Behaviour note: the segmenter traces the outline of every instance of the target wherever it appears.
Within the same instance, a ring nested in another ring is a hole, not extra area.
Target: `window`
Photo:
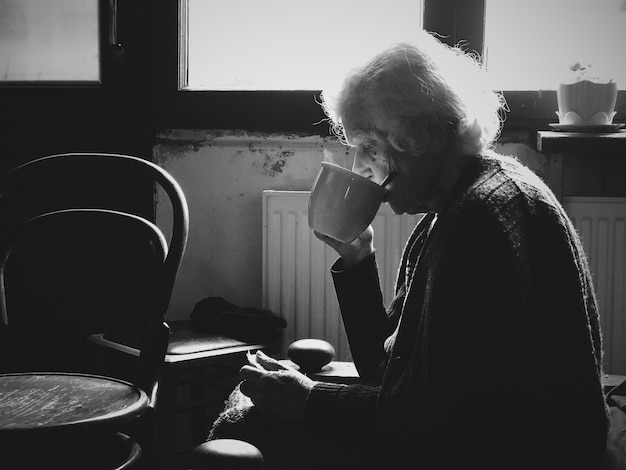
[[[98,0],[0,0],[0,82],[18,83],[83,82],[99,83],[101,79],[100,68],[100,57],[99,4]]]
[[[392,0],[319,0],[313,3],[302,0],[231,0],[227,2],[200,0],[184,0],[182,4],[181,58],[182,82],[180,88],[190,90],[320,90],[328,77],[336,76],[348,59],[357,59],[372,50],[395,41],[410,39],[414,31],[421,28],[422,1]]]
[[[309,9],[295,27],[283,28],[276,26],[286,23],[280,9],[274,12],[278,21],[271,29],[290,33],[276,36],[283,42],[289,42],[302,31],[317,30],[312,56],[323,57],[326,66],[331,57],[349,57],[348,48],[365,38],[392,31],[401,17],[410,26],[414,13],[400,14],[396,9],[408,6],[421,14],[414,26],[428,31],[438,33],[444,41],[450,44],[464,43],[466,48],[482,54],[485,38],[489,43],[486,57],[488,69],[504,78],[495,87],[503,90],[509,107],[505,127],[529,130],[548,129],[548,123],[555,121],[556,99],[555,85],[549,85],[559,78],[544,78],[543,84],[508,83],[509,78],[534,80],[533,61],[538,48],[553,58],[560,56],[564,42],[545,39],[538,44],[534,39],[537,17],[543,13],[555,27],[566,24],[571,18],[573,5],[584,4],[606,6],[609,0],[593,0],[567,1],[566,15],[544,6],[554,0],[545,0],[537,8],[528,3],[509,0],[398,0],[397,7],[388,7],[388,3],[352,0],[356,6],[347,13],[337,9],[350,0],[325,4],[326,0],[306,5]],[[150,44],[150,53],[158,58],[158,69],[154,76],[159,105],[154,114],[158,128],[243,129],[253,131],[328,135],[329,130],[323,121],[325,116],[316,101],[321,88],[304,81],[297,85],[257,83],[253,86],[248,77],[239,83],[226,81],[218,67],[210,57],[221,52],[184,43],[204,31],[211,36],[210,20],[203,21],[200,14],[191,13],[197,8],[219,8],[221,13],[213,17],[227,22],[238,19],[239,13],[228,13],[222,2],[207,0],[180,0],[153,3],[158,30]],[[253,31],[243,28],[235,35],[226,30],[212,40],[218,49],[225,51],[234,46],[245,52],[247,48],[230,40],[232,36],[247,38],[249,44],[259,41],[258,32],[264,27],[258,26]],[[359,24],[361,7],[380,3],[395,14],[392,20],[379,21],[374,28]],[[285,63],[293,64],[300,54],[293,52],[276,52],[270,47],[264,46],[256,55],[270,62],[273,51]],[[302,0],[256,0],[251,3],[268,5],[277,4],[289,9]],[[618,35],[615,44],[601,50],[603,56],[622,44],[625,27],[607,31]],[[266,62],[262,61],[247,69],[265,82]],[[626,98],[620,90],[616,120],[626,118]],[[214,84],[205,78],[211,67],[222,77]],[[533,15],[524,28],[519,6]],[[505,53],[508,47],[518,48],[524,55]],[[346,33],[351,24],[361,28],[357,33]],[[189,36],[180,34],[184,29],[189,24]],[[626,0],[610,0],[622,7]],[[616,63],[624,64],[622,56],[618,54]],[[243,10],[242,0],[232,0]],[[611,20],[623,17],[622,9]],[[241,64],[246,65],[246,60],[235,54]],[[323,39],[331,39],[329,45],[321,45]],[[306,64],[290,67],[306,70]],[[502,73],[512,69],[518,67],[515,73]],[[494,23],[499,23],[509,31],[504,31]],[[308,73],[303,77],[308,80],[314,77]],[[270,25],[258,19],[258,25]],[[519,26],[524,32],[512,32]],[[594,19],[590,25],[602,20]]]
[[[55,47],[45,41],[31,47],[50,48],[46,53],[27,57],[36,57],[39,65],[28,69],[28,74],[12,75],[9,80],[0,80],[0,102],[2,106],[0,121],[5,151],[0,159],[0,172],[26,160],[52,153],[78,151],[106,151],[144,154],[148,146],[143,140],[152,115],[149,107],[152,103],[151,82],[153,75],[146,64],[149,58],[139,57],[140,40],[151,40],[149,27],[154,23],[148,19],[144,2],[107,0],[0,0],[0,47],[7,47],[7,34],[19,34],[17,38],[32,35],[57,39]],[[82,57],[76,61],[79,67],[60,70],[58,66],[66,54]],[[40,22],[39,29],[26,20],[26,15],[32,15]],[[0,64],[0,76],[5,71]],[[147,48],[142,53],[151,53]]]
[[[605,79],[613,79],[620,89],[626,89],[626,63],[623,50],[626,39],[626,2],[622,0],[585,0],[581,1],[561,0],[487,0],[486,5],[485,57],[486,65],[495,87],[504,90],[555,90],[560,82],[570,79],[569,68],[576,63],[591,65],[590,73]]]

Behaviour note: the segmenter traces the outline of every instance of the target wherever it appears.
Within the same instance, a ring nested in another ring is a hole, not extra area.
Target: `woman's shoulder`
[[[480,231],[480,227],[498,227],[502,234],[521,230],[523,226],[525,232],[532,226],[539,226],[548,223],[564,224],[564,210],[550,189],[536,174],[513,157],[497,154],[493,152],[472,159],[465,172],[465,182],[460,184],[455,200],[442,215],[454,226],[470,223]]]
[[[494,152],[489,152],[482,155],[476,156],[471,164],[475,167],[471,183],[467,185],[467,190],[461,197],[475,203],[483,204],[496,208],[511,203],[516,200],[523,201],[532,205],[539,203],[551,206],[558,203],[553,193],[539,176],[513,156],[498,154]]]

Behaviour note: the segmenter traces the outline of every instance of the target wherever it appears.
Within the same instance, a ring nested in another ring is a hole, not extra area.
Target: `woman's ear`
[[[420,142],[412,142],[411,148],[410,150],[410,154],[417,157],[421,156],[427,151],[429,147],[428,142],[422,141]]]
[[[422,156],[430,147],[432,136],[420,125],[415,125],[413,128],[405,132],[405,136],[400,148],[411,155],[417,157]]]
[[[423,121],[418,121],[412,126],[411,133],[407,132],[408,135],[411,135],[408,147],[411,155],[420,156],[427,152],[438,154],[442,152],[449,144],[453,133],[451,127],[447,125],[430,124]]]
[[[434,153],[441,153],[449,144],[452,132],[450,126],[443,126],[438,128],[435,132],[431,133],[430,146],[430,150]]]

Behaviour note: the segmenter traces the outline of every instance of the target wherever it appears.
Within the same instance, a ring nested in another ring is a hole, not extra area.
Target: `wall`
[[[170,319],[183,319],[188,317],[196,301],[209,296],[220,296],[238,306],[261,307],[262,228],[262,191],[266,189],[309,190],[318,171],[325,151],[342,164],[347,157],[344,147],[333,141],[319,137],[301,137],[282,135],[257,135],[246,133],[216,132],[193,130],[172,130],[159,134],[153,152],[155,162],[170,172],[183,188],[188,201],[190,213],[190,233],[187,247],[173,296],[170,312]],[[157,199],[157,222],[168,223],[171,212],[160,193]]]
[[[237,305],[260,307],[262,295],[262,243],[261,234],[262,222],[261,197],[264,189],[309,190],[324,158],[346,165],[352,156],[334,139],[311,136],[267,135],[233,132],[197,130],[169,130],[159,134],[153,151],[155,162],[170,172],[181,185],[187,197],[190,211],[190,231],[188,244],[174,292],[170,309],[170,319],[186,319],[197,301],[207,296],[220,296]],[[507,154],[513,154],[541,175],[545,169],[545,158],[532,149],[528,143],[534,136],[512,133],[502,137],[497,150]],[[167,224],[171,212],[160,193],[157,199],[157,222]]]

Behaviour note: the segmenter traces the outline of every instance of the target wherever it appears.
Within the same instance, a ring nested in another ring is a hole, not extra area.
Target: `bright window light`
[[[623,49],[626,44],[626,0],[528,0],[521,2],[517,0],[486,0],[486,66],[495,87],[502,90],[554,90],[558,88],[558,84],[568,78],[570,66],[578,62],[582,65],[591,65],[591,72],[603,78],[615,80],[619,89],[626,89],[626,56]]]
[[[323,88],[327,77],[336,77],[349,61],[358,60],[370,54],[373,48],[378,49],[393,42],[411,39],[422,26],[422,0],[318,0],[314,2],[299,0],[182,0],[181,60],[181,88],[193,90],[318,90]]]
[[[43,82],[100,82],[99,4],[98,0],[0,0],[0,82],[38,83]]]

